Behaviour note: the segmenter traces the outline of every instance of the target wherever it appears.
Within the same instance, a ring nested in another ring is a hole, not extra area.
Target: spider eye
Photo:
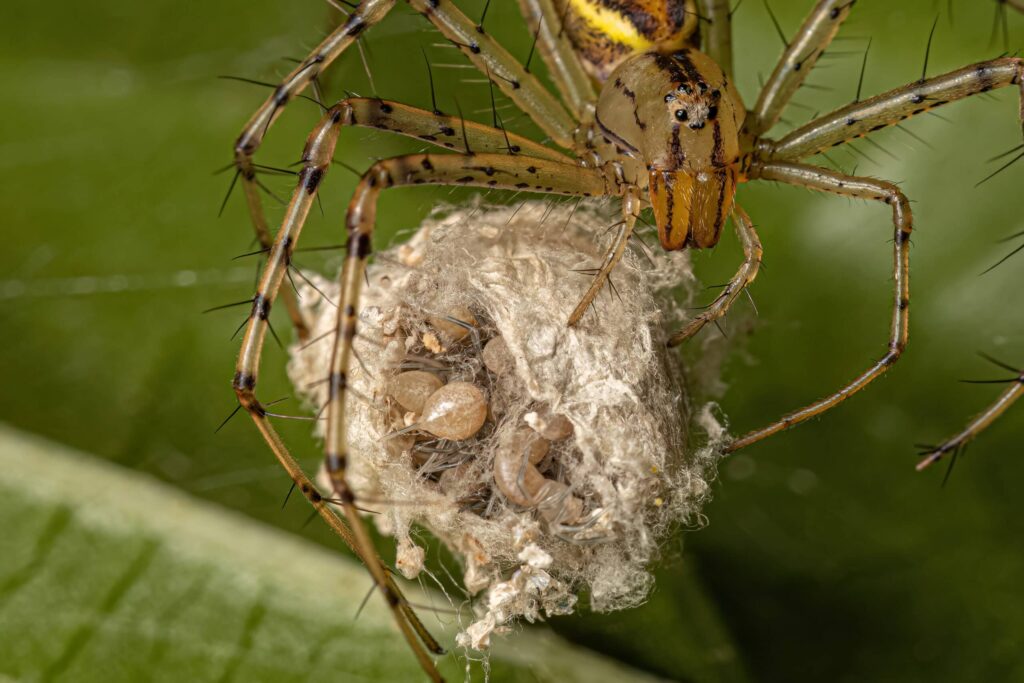
[[[687,94],[692,94],[693,90],[688,84],[684,83],[678,86],[678,91]]]
[[[684,121],[688,120],[688,112],[684,109],[679,109],[675,111],[675,116],[678,121]]]
[[[669,93],[664,98],[665,102],[671,102],[675,100],[675,96],[673,94]]]

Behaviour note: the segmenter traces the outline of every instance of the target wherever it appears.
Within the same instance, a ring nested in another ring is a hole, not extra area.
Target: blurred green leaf
[[[0,673],[23,681],[188,681],[422,680],[421,672],[376,594],[355,618],[370,585],[364,568],[319,547],[192,498],[162,484],[80,453],[0,425],[0,519],[5,520],[5,532],[0,539]],[[651,677],[572,646],[549,633],[534,629],[499,644],[491,661],[492,681],[656,681]],[[440,614],[436,620],[424,611],[429,626],[451,639],[456,625],[453,617]],[[464,660],[451,653],[440,660],[450,680],[461,680]],[[416,590],[409,597],[417,602],[446,607],[445,599]],[[472,664],[473,680],[484,679],[481,664]]]

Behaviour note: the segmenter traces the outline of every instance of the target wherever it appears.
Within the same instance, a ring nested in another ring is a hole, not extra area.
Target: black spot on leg
[[[347,251],[350,258],[365,259],[371,254],[372,250],[371,240],[369,235],[360,231],[350,235],[347,246]]]
[[[393,107],[385,102],[381,102],[379,107],[381,112],[384,114],[391,114],[393,111]]]
[[[537,169],[536,167],[531,165],[526,169],[528,173],[533,174],[537,173]]]
[[[454,136],[456,131],[452,128],[447,126],[443,126],[440,130],[443,135],[448,136]]]
[[[303,170],[301,179],[302,185],[307,194],[311,195],[316,191],[324,176],[324,169],[317,167],[308,167]]]
[[[237,371],[234,376],[232,385],[234,389],[244,391],[251,391],[255,388],[257,380],[255,376],[241,371]]]
[[[345,372],[337,372],[330,375],[329,380],[329,387],[328,400],[332,400],[339,396],[347,387],[347,378]]]
[[[915,93],[910,100],[912,103],[917,104],[923,103],[926,99],[924,95],[919,93]]]
[[[325,466],[329,472],[340,472],[345,470],[347,466],[347,459],[345,455],[333,452],[328,452],[325,456]]]
[[[367,28],[366,22],[358,15],[353,15],[346,26],[345,32],[348,36],[357,37]]]
[[[424,170],[430,171],[434,169],[434,167],[432,163],[428,157],[424,157],[421,161],[421,165]]]
[[[475,177],[471,176],[464,176],[457,179],[456,182],[461,183],[468,183],[473,181]]]
[[[384,586],[385,597],[390,607],[397,607],[400,603],[400,599],[396,592],[389,586]]]
[[[275,90],[273,96],[274,107],[279,108],[287,104],[289,97],[289,93],[285,85],[281,84]]]
[[[261,293],[257,293],[253,300],[252,316],[264,321],[268,319],[271,307],[271,302]]]
[[[857,123],[857,119],[850,117],[851,118],[847,118],[845,123],[847,126],[851,126],[856,124]]]
[[[909,299],[905,298],[901,298],[899,302],[899,308],[902,312],[909,308],[910,303]]]

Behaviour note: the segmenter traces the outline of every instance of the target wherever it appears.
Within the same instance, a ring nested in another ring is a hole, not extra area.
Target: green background
[[[908,353],[889,375],[836,411],[723,462],[706,529],[669,543],[650,603],[632,612],[556,619],[555,629],[594,649],[670,678],[700,680],[1018,680],[1024,677],[1024,565],[1019,487],[1024,480],[1019,410],[985,433],[941,488],[942,471],[914,474],[914,442],[939,441],[994,397],[995,389],[956,381],[1006,375],[975,356],[979,349],[1024,364],[1024,322],[1019,313],[1020,259],[979,277],[1013,246],[996,241],[1021,230],[1020,166],[975,189],[974,184],[995,168],[985,160],[1019,143],[1016,94],[1006,89],[904,124],[928,144],[890,128],[858,147],[866,157],[839,151],[832,158],[849,170],[898,181],[914,202],[912,335]],[[126,3],[108,0],[67,6],[26,3],[4,7],[5,39],[0,47],[0,205],[3,209],[0,257],[0,418],[332,548],[337,544],[297,503],[279,509],[288,484],[248,420],[238,418],[214,437],[213,430],[235,405],[229,384],[238,343],[228,340],[244,313],[199,314],[203,308],[250,297],[256,263],[230,258],[250,249],[250,231],[240,192],[216,215],[231,176],[211,173],[231,161],[231,142],[265,93],[258,87],[215,78],[225,74],[275,81],[324,34],[331,18],[319,2]],[[743,186],[738,197],[760,228],[767,264],[752,290],[760,315],[738,312],[726,326],[730,349],[722,407],[736,433],[760,425],[841,385],[884,351],[888,331],[891,229],[887,209],[774,185]],[[835,48],[786,115],[796,124],[854,98],[865,40],[872,37],[863,93],[879,92],[919,77],[927,33],[942,1],[859,1]],[[367,37],[377,95],[421,105],[430,104],[420,45],[436,64],[464,62],[404,6]],[[954,2],[955,17],[939,20],[929,70],[931,75],[1003,52],[1002,38],[991,41],[993,2]],[[749,106],[782,47],[761,3],[747,2],[736,15],[738,82]],[[399,189],[382,203],[378,248],[452,194],[447,189]],[[307,245],[337,244],[354,176],[336,168],[322,190],[324,214],[314,213],[303,237]],[[298,158],[305,135],[319,117],[314,104],[291,104],[257,160],[283,166]],[[486,110],[486,90],[468,70],[435,68],[441,109]],[[357,167],[418,146],[374,132],[348,131],[343,138],[344,160]],[[496,1],[488,25],[518,55],[525,56],[530,42],[511,2]],[[355,52],[343,57],[327,83],[327,99],[372,91]],[[739,262],[735,242],[727,236],[718,250],[694,255],[706,283],[722,282]],[[266,399],[288,394],[283,352],[268,344],[260,387]],[[303,423],[280,426],[310,471],[318,464],[317,447]],[[772,5],[787,35],[796,29],[810,1],[776,0]],[[1010,50],[1024,41],[1024,19],[1009,16]],[[331,272],[334,259],[303,257],[301,265]],[[692,345],[725,343],[712,327]],[[527,121],[505,118],[513,130],[536,134]],[[286,195],[292,180],[270,178],[271,188]],[[459,5],[474,16],[484,3],[468,0]],[[0,638],[12,635],[0,610]],[[267,202],[272,224],[281,209]],[[709,626],[721,619],[728,637]]]

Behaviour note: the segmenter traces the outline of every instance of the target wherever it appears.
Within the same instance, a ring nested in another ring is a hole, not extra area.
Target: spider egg
[[[538,503],[538,495],[548,481],[535,466],[524,459],[521,451],[511,447],[497,449],[494,461],[494,481],[496,486],[506,497],[511,502],[522,507],[532,507]]]
[[[453,382],[436,390],[426,401],[422,407],[421,429],[441,438],[452,440],[463,440],[474,436],[484,424],[487,414],[487,403],[481,390],[472,384],[465,382]]]
[[[502,337],[498,336],[488,341],[484,347],[481,354],[484,365],[492,372],[496,375],[501,376],[506,374],[514,368],[514,360],[510,352],[506,343]]]
[[[574,434],[574,428],[572,423],[566,416],[559,414],[546,414],[542,416],[535,413],[525,415],[525,419],[534,430],[546,439],[553,441],[560,441],[568,438]]]
[[[450,309],[446,316],[431,316],[427,318],[430,325],[443,334],[449,339],[455,342],[465,339],[470,333],[469,327],[475,327],[478,322],[466,306],[457,306]],[[453,322],[454,319],[461,322]]]
[[[521,457],[524,453],[528,461],[531,465],[536,465],[548,454],[550,447],[550,442],[542,438],[529,428],[523,427],[514,432],[508,445],[508,449]]]
[[[425,403],[429,397],[442,387],[442,381],[434,374],[423,371],[411,371],[402,373],[395,377],[391,383],[389,390],[390,395],[406,410],[417,414],[422,412]]]

